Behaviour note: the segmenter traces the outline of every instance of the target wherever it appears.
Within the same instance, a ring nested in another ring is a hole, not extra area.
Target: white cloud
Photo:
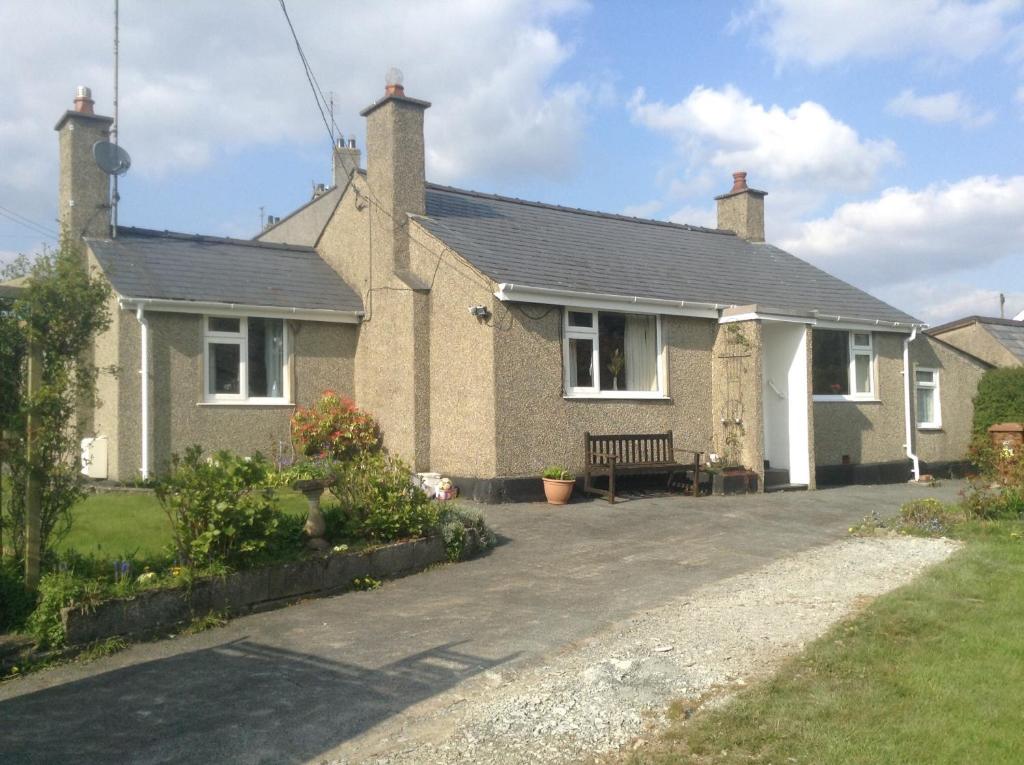
[[[391,0],[362,3],[311,1],[290,4],[291,17],[322,89],[334,93],[337,122],[346,134],[363,132],[358,111],[383,94],[384,73],[392,64],[405,70],[407,93],[436,103],[427,114],[428,172],[432,179],[449,182],[472,175],[561,177],[573,167],[588,108],[588,92],[600,90],[600,83],[557,82],[556,75],[573,50],[556,33],[554,24],[587,10],[584,0],[426,0],[414,3]],[[133,154],[133,177],[148,178],[200,172],[219,156],[263,146],[323,151],[325,169],[329,164],[326,133],[315,105],[278,3],[213,3],[190,0],[172,3],[125,4],[121,9],[121,141]],[[92,85],[99,112],[111,112],[111,15],[86,3],[10,0],[0,5],[0,70],[11,74],[5,81],[5,108],[0,115],[0,155],[5,159],[0,181],[0,202],[34,218],[52,220],[56,193],[56,139],[51,127],[71,102],[76,84]]]
[[[971,315],[999,317],[999,290],[966,285],[956,277],[922,280],[915,283],[902,285],[896,288],[881,288],[876,292],[880,298],[896,305],[932,326]],[[1005,310],[1006,318],[1012,318],[1016,309],[1024,308],[1024,290],[1018,291],[1003,291],[1006,299]]]
[[[980,127],[991,122],[995,116],[993,111],[981,112],[966,100],[960,91],[950,91],[933,95],[917,96],[912,89],[906,89],[889,101],[886,108],[892,114],[899,116],[911,116],[933,123],[957,122],[966,128]]]
[[[652,218],[658,214],[664,207],[664,203],[660,200],[650,200],[645,202],[628,205],[622,209],[621,215],[643,218]]]
[[[832,116],[824,106],[809,100],[789,110],[777,105],[764,107],[730,85],[720,90],[699,86],[681,101],[670,106],[658,101],[648,101],[643,89],[637,90],[629,104],[634,121],[671,137],[686,156],[698,167],[709,163],[722,171],[723,181],[734,170],[748,170],[752,185],[774,192],[785,187],[794,192],[810,190],[816,198],[829,191],[851,191],[867,189],[883,167],[899,159],[893,141],[864,139],[850,126]]]
[[[930,279],[967,269],[978,269],[1011,258],[1024,263],[1024,177],[975,176],[953,183],[934,184],[917,191],[900,188],[888,188],[875,200],[840,205],[831,216],[802,223],[793,236],[779,243],[783,248],[861,286],[883,286]]]
[[[862,0],[757,0],[747,12],[734,18],[731,26],[733,30],[749,26],[762,36],[762,41],[780,63],[795,61],[815,66],[832,64],[847,59],[895,59],[913,55],[931,59],[973,60],[998,48],[1007,41],[1015,17],[1021,9],[1021,0],[985,0],[978,2],[963,0],[902,0],[867,4]]]

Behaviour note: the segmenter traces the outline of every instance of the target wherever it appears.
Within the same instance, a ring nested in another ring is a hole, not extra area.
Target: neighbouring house
[[[927,330],[929,335],[939,339],[996,367],[1020,366],[1024,364],[1024,320],[1019,316],[1015,319],[1007,319],[977,316],[968,316]]]
[[[114,323],[95,348],[96,362],[121,369],[101,382],[103,405],[92,414],[91,472],[125,481],[159,472],[188,444],[273,454],[288,442],[288,422],[294,406],[310,404],[325,387],[347,393],[380,420],[387,446],[418,470],[447,473],[472,497],[488,501],[535,496],[544,465],[582,466],[584,433],[638,433],[674,430],[677,445],[719,455],[721,463],[747,466],[775,483],[813,487],[852,482],[899,481],[962,459],[969,439],[972,395],[986,363],[922,333],[917,319],[765,242],[764,197],[736,172],[732,189],[717,198],[718,228],[704,228],[532,202],[427,183],[425,176],[423,119],[430,103],[406,96],[401,85],[388,85],[384,97],[366,108],[366,168],[352,140],[334,146],[334,185],[248,241],[110,226],[108,178],[92,163],[91,146],[106,137],[111,120],[95,115],[87,90],[57,124],[61,150],[60,215],[65,231],[84,240],[86,260],[112,283]]]

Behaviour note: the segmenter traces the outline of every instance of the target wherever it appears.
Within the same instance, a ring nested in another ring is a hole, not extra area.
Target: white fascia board
[[[862,331],[880,331],[910,335],[915,328],[920,329],[927,325],[887,321],[840,317],[833,319],[819,316],[816,321],[816,326],[825,329],[853,330]]]
[[[120,297],[119,304],[122,309],[135,310],[140,307],[148,310],[161,312],[195,314],[209,314],[235,316],[252,316],[332,323],[359,323],[363,316],[363,312],[343,311],[324,309],[305,309],[292,307],[266,306],[205,301],[190,301],[148,298]]]
[[[881,320],[876,320],[840,317],[828,318],[820,316],[814,317],[753,312],[724,316],[719,320],[719,324],[725,324],[745,321],[758,320],[770,322],[785,322],[796,323],[814,326],[825,329],[868,331],[883,331],[904,334],[910,334],[915,326],[920,328],[926,325],[919,325]]]
[[[493,296],[502,301],[522,302],[634,313],[688,316],[702,318],[717,319],[721,308],[729,307],[723,304],[715,304],[686,301],[680,301],[609,294],[590,293],[505,283],[501,283]]]
[[[813,326],[818,324],[818,320],[811,317],[789,316],[783,315],[752,312],[724,316],[718,320],[720,324],[726,324],[745,321],[758,320],[773,322],[783,322],[803,324]]]

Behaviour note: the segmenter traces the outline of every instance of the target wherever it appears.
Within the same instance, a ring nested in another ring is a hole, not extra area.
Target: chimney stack
[[[335,186],[343,187],[354,172],[359,170],[361,162],[361,152],[356,146],[356,140],[353,134],[347,140],[340,136],[336,142],[333,154],[333,182]]]
[[[407,215],[425,215],[426,196],[425,186],[424,113],[431,103],[405,96],[401,71],[393,68],[388,71],[384,97],[360,112],[367,119],[367,178],[371,193],[383,216],[389,219],[386,225],[388,242],[375,238],[384,247],[390,249],[393,256],[391,267],[392,272],[406,271],[409,267]]]
[[[764,198],[768,193],[747,186],[747,174],[744,170],[733,173],[733,185],[730,191],[715,198],[717,202],[717,228],[732,231],[742,238],[752,242],[765,242],[764,207]]]
[[[110,237],[110,177],[98,167],[93,155],[93,147],[98,141],[108,141],[113,118],[95,114],[91,90],[85,86],[78,86],[76,91],[72,110],[66,111],[55,126],[59,136],[59,204],[58,213],[62,237],[67,236],[74,245],[84,236]]]

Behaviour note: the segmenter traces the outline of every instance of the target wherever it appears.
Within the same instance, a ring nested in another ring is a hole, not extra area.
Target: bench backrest
[[[620,465],[637,465],[675,462],[672,430],[665,433],[648,434],[591,435],[585,432],[585,459],[588,466],[608,465],[611,456],[616,458],[615,462]]]

